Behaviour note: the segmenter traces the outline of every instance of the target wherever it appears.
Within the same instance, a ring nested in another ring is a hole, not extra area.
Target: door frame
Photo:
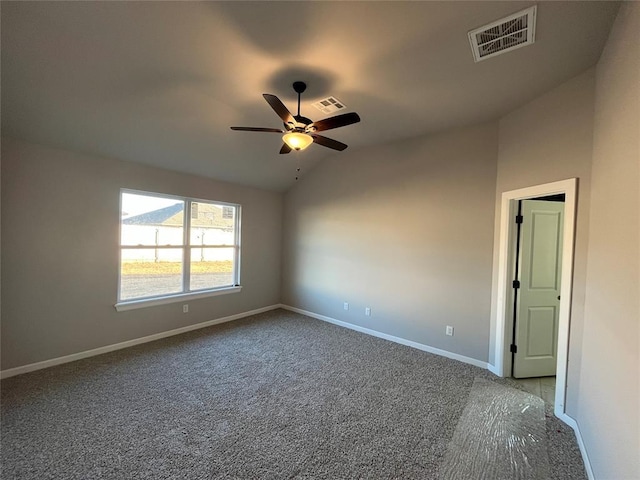
[[[570,179],[503,192],[501,197],[496,296],[496,316],[494,364],[489,370],[501,377],[510,376],[512,361],[510,348],[513,325],[512,310],[509,303],[512,296],[511,292],[512,260],[514,253],[514,241],[517,228],[514,220],[518,201],[543,196],[558,194],[565,194],[565,206],[563,232],[563,250],[558,329],[556,382],[554,414],[559,417],[565,413],[565,406],[570,318],[572,299],[573,264],[575,232],[575,221],[577,194],[577,178]]]

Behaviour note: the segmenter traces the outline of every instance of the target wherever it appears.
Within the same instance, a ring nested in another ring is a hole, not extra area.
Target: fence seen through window
[[[237,285],[239,281],[239,224],[240,206],[182,197],[165,196],[158,194],[123,190],[121,194],[120,249],[120,276],[119,301],[123,301],[166,296],[176,294],[210,290]]]

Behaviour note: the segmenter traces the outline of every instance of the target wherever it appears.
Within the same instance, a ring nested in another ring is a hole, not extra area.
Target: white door
[[[564,206],[563,202],[533,200],[522,200],[522,222],[520,236],[519,279],[518,300],[516,307],[515,334],[517,350],[514,357],[514,377],[523,378],[556,375],[556,364],[561,275]]]

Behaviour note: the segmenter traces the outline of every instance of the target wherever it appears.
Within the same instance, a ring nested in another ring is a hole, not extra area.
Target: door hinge
[[[522,224],[523,222],[523,216],[521,215],[517,215],[515,219],[517,225],[518,224]]]
[[[510,352],[515,354],[516,352],[517,354],[517,345],[513,344],[511,344],[510,347]]]
[[[519,289],[520,287],[520,281],[518,280],[514,280],[512,284],[512,285],[514,289]]]

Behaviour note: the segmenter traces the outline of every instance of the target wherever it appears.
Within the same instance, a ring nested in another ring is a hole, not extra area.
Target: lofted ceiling
[[[276,94],[295,113],[295,95],[290,84],[299,79],[309,84],[302,100],[302,114],[315,120],[329,116],[312,107],[314,101],[333,95],[362,117],[361,123],[325,132],[327,136],[348,144],[349,150],[495,119],[596,64],[620,3],[616,2],[538,2],[536,44],[474,64],[466,32],[530,6],[535,2],[233,2],[1,2],[2,85],[2,134],[46,145],[127,160],[278,191],[287,190],[295,181],[296,166],[306,171],[323,158],[344,154],[312,144],[307,150],[279,156],[281,141],[279,134],[230,131],[232,125],[282,128],[281,122],[262,97],[262,93]]]

